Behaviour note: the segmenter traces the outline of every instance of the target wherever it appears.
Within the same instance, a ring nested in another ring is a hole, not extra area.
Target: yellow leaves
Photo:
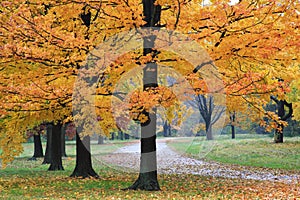
[[[132,119],[142,121],[140,122],[144,122],[147,120],[147,116],[142,113],[145,112],[151,112],[152,108],[156,107],[161,106],[165,108],[169,108],[174,104],[176,100],[176,96],[174,94],[170,89],[166,87],[161,86],[159,87],[150,89],[150,88],[144,91],[135,91],[131,93],[129,103],[130,109],[129,107],[131,117]]]
[[[112,174],[110,169],[105,169],[104,174],[109,174],[100,179],[72,179],[63,177],[64,175],[51,174],[51,175],[43,173],[39,175],[34,171],[27,174],[15,175],[6,175],[0,178],[0,188],[2,185],[3,197],[7,199],[16,198],[16,191],[19,191],[20,198],[26,198],[31,199],[43,196],[43,198],[70,199],[95,199],[100,198],[104,200],[139,199],[161,199],[166,200],[189,199],[258,199],[297,199],[298,191],[298,184],[291,184],[280,182],[250,180],[199,176],[197,175],[161,175],[161,179],[165,180],[161,185],[162,190],[158,192],[136,191],[120,190],[125,185],[129,185],[134,180],[131,174],[117,171]],[[28,189],[24,190],[25,186]]]
[[[18,66],[5,71],[6,75],[0,74],[0,96],[1,100],[0,115],[10,114],[6,111],[27,110],[25,114],[29,119],[27,125],[37,120],[57,120],[70,116],[71,98],[78,67],[85,62],[88,53],[110,36],[134,28],[144,25],[142,3],[138,1],[111,0],[102,2],[88,1],[61,3],[54,1],[47,2],[36,0],[30,3],[23,1],[1,2],[0,24],[1,40],[1,61],[15,60],[10,65]],[[230,109],[253,114],[258,106],[260,112],[264,113],[262,106],[266,105],[271,94],[276,96],[280,99],[287,99],[294,104],[294,119],[300,119],[299,88],[299,69],[298,65],[299,49],[299,41],[297,25],[299,21],[298,13],[299,7],[295,2],[260,1],[255,3],[248,1],[240,1],[234,5],[229,5],[230,0],[216,1],[211,1],[211,6],[202,6],[202,1],[185,1],[157,0],[156,3],[168,8],[161,13],[161,24],[186,34],[205,47],[221,73],[221,77],[225,85],[228,98],[227,104]],[[121,56],[104,73],[97,94],[109,95],[124,73],[137,66],[138,62],[142,64],[154,60],[163,65],[176,70],[188,80],[197,94],[205,94],[208,90],[206,83],[195,74],[191,74],[193,67],[189,62],[169,52],[162,52],[153,59],[151,55],[141,56],[141,49]],[[130,106],[132,118],[145,121],[147,116],[140,114],[145,110],[150,112],[152,107],[165,106],[168,122],[174,117],[174,110],[180,110],[176,104],[184,99],[175,96],[171,89],[161,87],[154,90],[133,92],[130,98]],[[107,134],[109,127],[115,127],[114,118],[111,113],[110,98],[99,99],[96,103],[97,115],[105,119],[99,122]],[[81,16],[91,11],[90,27],[86,26]],[[180,91],[185,90],[175,85],[172,90]],[[278,120],[270,113],[266,113],[271,119]],[[285,82],[277,82],[279,77]],[[67,117],[66,121],[71,121],[72,117]],[[85,4],[90,6],[83,10]],[[137,74],[134,79],[139,79]],[[106,58],[110,56],[108,51]],[[179,111],[178,116],[183,114]],[[120,118],[127,118],[121,115]]]
[[[2,161],[2,167],[5,168],[7,164],[13,160],[15,156],[18,156],[23,150],[22,143],[25,142],[25,135],[26,125],[22,124],[22,122],[20,122],[20,118],[17,116],[12,116],[7,118],[0,122],[0,143],[1,151],[0,158]],[[13,119],[16,118],[18,119]]]
[[[265,118],[266,116],[269,120],[269,122],[268,122],[264,120],[263,119],[259,121],[259,125],[262,127],[264,127],[267,132],[271,132],[272,130],[276,130],[280,132],[282,132],[282,128],[287,126],[289,124],[285,121],[282,121],[278,116],[276,113],[270,111],[266,111],[268,112],[265,112]]]
[[[139,59],[139,61],[142,63],[140,64],[145,64],[149,62],[153,61],[153,59],[151,55],[152,54],[148,54],[145,56],[141,56]]]
[[[201,78],[200,78],[198,74],[190,74],[185,78],[188,80],[192,87],[195,91],[196,94],[206,94],[208,91],[209,93],[208,88],[206,84],[206,81]]]

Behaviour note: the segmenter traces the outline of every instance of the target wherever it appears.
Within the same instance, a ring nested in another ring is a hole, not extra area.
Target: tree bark
[[[90,177],[99,178],[99,176],[94,170],[92,166],[92,163],[90,149],[90,138],[89,136],[85,136],[85,137],[81,139],[76,130],[76,165],[74,170],[70,177],[78,177],[85,178]]]
[[[46,131],[47,137],[46,148],[44,160],[42,164],[50,164],[51,162],[51,157],[52,159],[51,153],[52,149],[51,151],[52,143],[52,126],[53,125],[49,124],[48,123]]]
[[[232,139],[235,139],[235,126],[233,125],[231,125]]]
[[[51,160],[50,165],[48,169],[49,171],[53,171],[64,170],[62,163],[62,159],[61,144],[61,129],[62,125],[63,124],[59,123],[55,125],[53,125],[52,132],[52,137],[51,152]],[[51,124],[50,126],[52,126]]]
[[[235,139],[235,127],[234,122],[235,124],[235,119],[236,115],[235,117],[235,112],[231,113],[230,114],[231,126],[230,124],[231,127],[232,139]]]
[[[292,103],[287,103],[287,101],[283,100],[278,100],[276,97],[272,96],[271,95],[271,99],[277,104],[277,108],[278,112],[277,114],[280,119],[284,121],[288,120],[292,115],[293,113]],[[274,137],[274,142],[277,143],[283,143],[283,133],[284,127],[283,125],[278,123],[277,125],[277,129],[275,130]],[[285,107],[286,105],[289,110],[287,114],[285,112]]]
[[[66,150],[65,134],[66,132],[66,125],[62,125],[61,130],[61,147],[62,155],[63,157],[67,157]]]
[[[278,125],[278,129],[275,130],[274,137],[274,142],[277,143],[283,143],[283,127],[284,129],[283,125]],[[281,131],[279,131],[280,128]]]
[[[153,108],[153,112],[150,113],[146,111],[142,114],[148,115],[148,120],[141,124],[141,147],[140,166],[140,170],[138,178],[135,183],[126,189],[131,189],[136,190],[138,189],[150,191],[155,191],[160,190],[160,188],[157,177],[157,168],[156,145],[156,108]],[[158,5],[154,5],[155,0],[143,0],[143,6],[144,20],[146,23],[145,27],[155,27],[160,20],[161,6]],[[148,62],[143,70],[143,89],[146,90],[150,88],[154,88],[158,86],[157,75],[157,63],[153,62]],[[144,56],[150,53],[154,53],[153,49],[148,47],[154,46],[155,36],[147,36],[143,38],[143,46],[144,44],[143,54]]]
[[[129,189],[138,190],[136,189],[151,191],[155,191],[160,190],[160,188],[157,177],[157,169],[156,146],[156,112],[154,113],[148,113],[149,120],[145,123],[141,123],[141,147],[140,166],[140,170],[138,178],[128,189]]]
[[[206,139],[209,140],[213,140],[214,138],[213,139],[212,128],[210,122],[208,123],[210,124],[206,125]]]
[[[36,134],[33,135],[34,139],[34,153],[32,157],[33,158],[28,159],[31,160],[37,160],[35,159],[41,157],[45,156],[43,154],[43,148],[42,146],[40,133]]]

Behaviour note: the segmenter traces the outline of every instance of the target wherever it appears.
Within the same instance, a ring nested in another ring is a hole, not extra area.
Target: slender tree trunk
[[[46,131],[47,137],[46,148],[44,160],[42,164],[50,164],[51,162],[52,155],[51,154],[52,140],[53,142],[52,137],[52,126],[53,125],[49,124],[48,123]]]
[[[163,127],[163,131],[164,137],[170,137],[171,135],[171,127],[169,123],[167,122],[169,121],[165,121]]]
[[[52,140],[53,138],[51,149],[51,162],[48,170],[51,171],[64,170],[62,163],[62,159],[61,144],[61,129],[62,125],[63,124],[59,123],[55,125],[53,125],[52,132]]]
[[[281,131],[277,129],[275,130],[274,137],[274,142],[277,143],[283,143],[283,126],[279,124],[278,123],[278,128],[282,128]],[[283,100],[279,100],[275,103],[277,103],[278,115],[280,118],[281,119],[283,118],[285,114],[284,106],[284,102]]]
[[[232,139],[235,139],[235,126],[233,125],[231,125]]]
[[[98,137],[98,144],[104,144],[104,137],[100,135]]]
[[[61,130],[61,147],[62,155],[63,157],[67,157],[66,150],[65,134],[66,132],[66,125],[62,125]]]
[[[39,132],[36,136],[35,134],[33,135],[34,139],[34,153],[32,157],[33,158],[28,159],[31,160],[37,160],[35,159],[41,157],[45,156],[43,154],[43,150],[42,146],[40,133]]]
[[[124,140],[124,136],[123,132],[119,130],[118,132],[118,136],[120,140]]]
[[[231,121],[231,125],[232,139],[235,139],[235,124],[234,126],[235,118],[235,112],[231,113],[233,114],[230,114]]]
[[[210,122],[207,126],[206,124],[206,139],[209,140],[213,140],[212,128]]]
[[[114,140],[115,137],[115,133],[113,131],[111,134],[111,140]]]
[[[78,177],[85,178],[90,177],[99,178],[99,176],[94,170],[92,167],[92,163],[90,149],[90,137],[88,136],[83,137],[85,138],[80,139],[80,137],[76,131],[76,164],[75,168],[73,172],[70,176],[73,177]]]

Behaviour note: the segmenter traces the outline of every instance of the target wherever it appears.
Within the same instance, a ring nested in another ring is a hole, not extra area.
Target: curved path
[[[157,155],[158,173],[171,174],[169,173],[184,174],[197,174],[199,175],[210,176],[232,178],[238,178],[260,180],[270,180],[274,181],[295,182],[300,183],[300,174],[292,174],[285,171],[280,170],[264,169],[260,168],[239,166],[215,163],[216,162],[208,162],[200,160],[193,159],[179,154],[168,147],[165,139],[157,139]],[[110,166],[114,166],[125,171],[131,171],[138,172],[139,168],[140,148],[140,143],[134,143],[127,146],[120,148],[113,153],[102,157],[100,159]]]

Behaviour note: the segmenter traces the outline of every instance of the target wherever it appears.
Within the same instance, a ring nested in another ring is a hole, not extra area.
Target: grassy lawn
[[[298,199],[300,192],[300,184],[289,184],[278,182],[261,181],[236,179],[205,177],[196,175],[178,175],[174,174],[168,175],[159,175],[159,181],[162,190],[157,192],[137,191],[126,191],[120,190],[131,185],[138,176],[134,174],[116,170],[105,165],[93,156],[93,164],[94,168],[101,178],[99,179],[77,179],[68,177],[73,171],[75,164],[75,160],[74,156],[75,150],[74,142],[67,145],[67,153],[70,157],[62,159],[65,171],[47,171],[48,165],[41,165],[42,159],[35,161],[30,161],[26,160],[32,155],[32,144],[24,144],[25,152],[5,169],[0,169],[0,199],[100,199],[182,199],[275,199]],[[109,153],[126,144],[123,142],[118,142],[114,144],[97,145],[93,143],[92,148],[92,152],[97,155],[104,153]]]
[[[95,158],[100,156],[108,154],[115,151],[119,148],[127,145],[130,143],[134,142],[138,142],[138,140],[113,140],[115,141],[106,140],[104,144],[99,145],[98,146],[97,141],[91,141],[91,152],[94,159],[94,162],[102,162],[98,160]],[[12,163],[8,164],[8,168],[13,168],[26,167],[31,168],[33,167],[38,169],[42,167],[43,168],[48,169],[43,166],[39,165],[38,165],[33,161],[27,161],[27,159],[31,158],[33,154],[33,143],[24,143],[23,146],[23,153],[17,157],[15,159]],[[65,167],[70,165],[75,167],[75,163],[69,161],[74,161],[76,156],[76,142],[74,141],[66,141],[66,151],[67,157],[63,159],[63,166]],[[43,150],[45,153],[46,146],[46,142],[42,142]],[[44,161],[43,160],[42,158],[38,158],[36,162],[40,164]],[[0,161],[0,170],[1,168],[1,159]]]
[[[131,174],[119,171],[94,163],[95,170],[100,174],[101,179],[77,179],[68,177],[72,172],[74,164],[74,160],[64,160],[65,171],[47,172],[47,166],[42,166],[36,162],[23,168],[25,161],[21,158],[14,162],[16,168],[12,166],[0,171],[0,199],[123,199],[203,199],[272,199],[276,198],[283,199],[294,198],[298,197],[300,185],[291,185],[278,182],[256,181],[252,180],[232,179],[205,177],[194,175],[159,175],[160,186],[162,190],[157,192],[137,191],[124,191],[120,189],[130,186],[137,177],[137,174]]]
[[[186,138],[171,140],[168,144],[170,147],[179,152],[195,158],[204,158],[205,160],[216,161],[222,163],[234,164],[247,166],[264,167],[277,169],[296,170],[300,170],[300,137],[285,138],[283,144],[276,144],[272,142],[272,138],[267,136],[251,135],[237,135],[237,139],[232,140],[227,136],[220,136],[214,141],[206,141],[204,137],[190,138]]]

